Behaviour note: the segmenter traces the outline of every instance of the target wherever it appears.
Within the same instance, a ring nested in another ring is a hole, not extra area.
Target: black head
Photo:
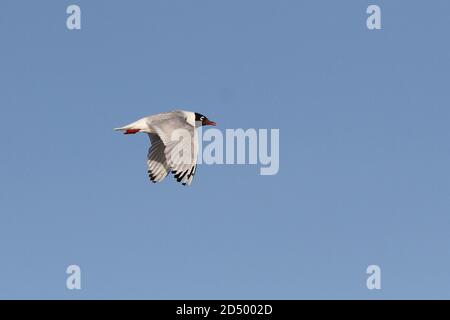
[[[195,113],[195,122],[197,123],[201,123],[201,126],[209,125],[216,126],[216,123],[212,121],[211,121],[205,116],[201,114],[197,113]]]

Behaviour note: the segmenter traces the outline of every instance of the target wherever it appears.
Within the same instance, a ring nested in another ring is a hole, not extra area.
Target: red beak
[[[203,124],[203,125],[207,125],[216,126],[216,122],[211,121],[209,120],[205,120]]]

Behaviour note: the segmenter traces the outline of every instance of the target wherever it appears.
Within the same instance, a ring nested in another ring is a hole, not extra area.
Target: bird
[[[165,179],[168,174],[172,173],[177,181],[181,183],[185,186],[190,185],[196,172],[198,149],[197,128],[203,126],[216,126],[215,122],[210,120],[205,116],[196,112],[181,110],[174,110],[145,117],[125,126],[113,129],[122,132],[127,135],[139,133],[146,133],[150,139],[151,145],[148,151],[147,158],[148,173],[150,180],[154,183],[160,182]]]

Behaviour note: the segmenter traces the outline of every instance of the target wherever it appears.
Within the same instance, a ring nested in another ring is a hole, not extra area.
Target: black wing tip
[[[191,179],[191,177],[194,177],[196,172],[196,165],[194,165],[189,171],[189,169],[187,170],[178,172],[174,170],[171,171],[174,176],[174,177],[178,182],[182,182],[186,177],[188,182]],[[184,181],[183,185],[185,185],[188,183]]]
[[[150,179],[153,183],[156,183],[155,178],[156,178],[150,170],[148,170],[148,174]]]

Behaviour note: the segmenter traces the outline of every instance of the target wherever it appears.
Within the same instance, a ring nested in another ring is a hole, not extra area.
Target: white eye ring
[[[204,120],[204,119],[203,115],[201,118],[200,116],[200,120]]]

